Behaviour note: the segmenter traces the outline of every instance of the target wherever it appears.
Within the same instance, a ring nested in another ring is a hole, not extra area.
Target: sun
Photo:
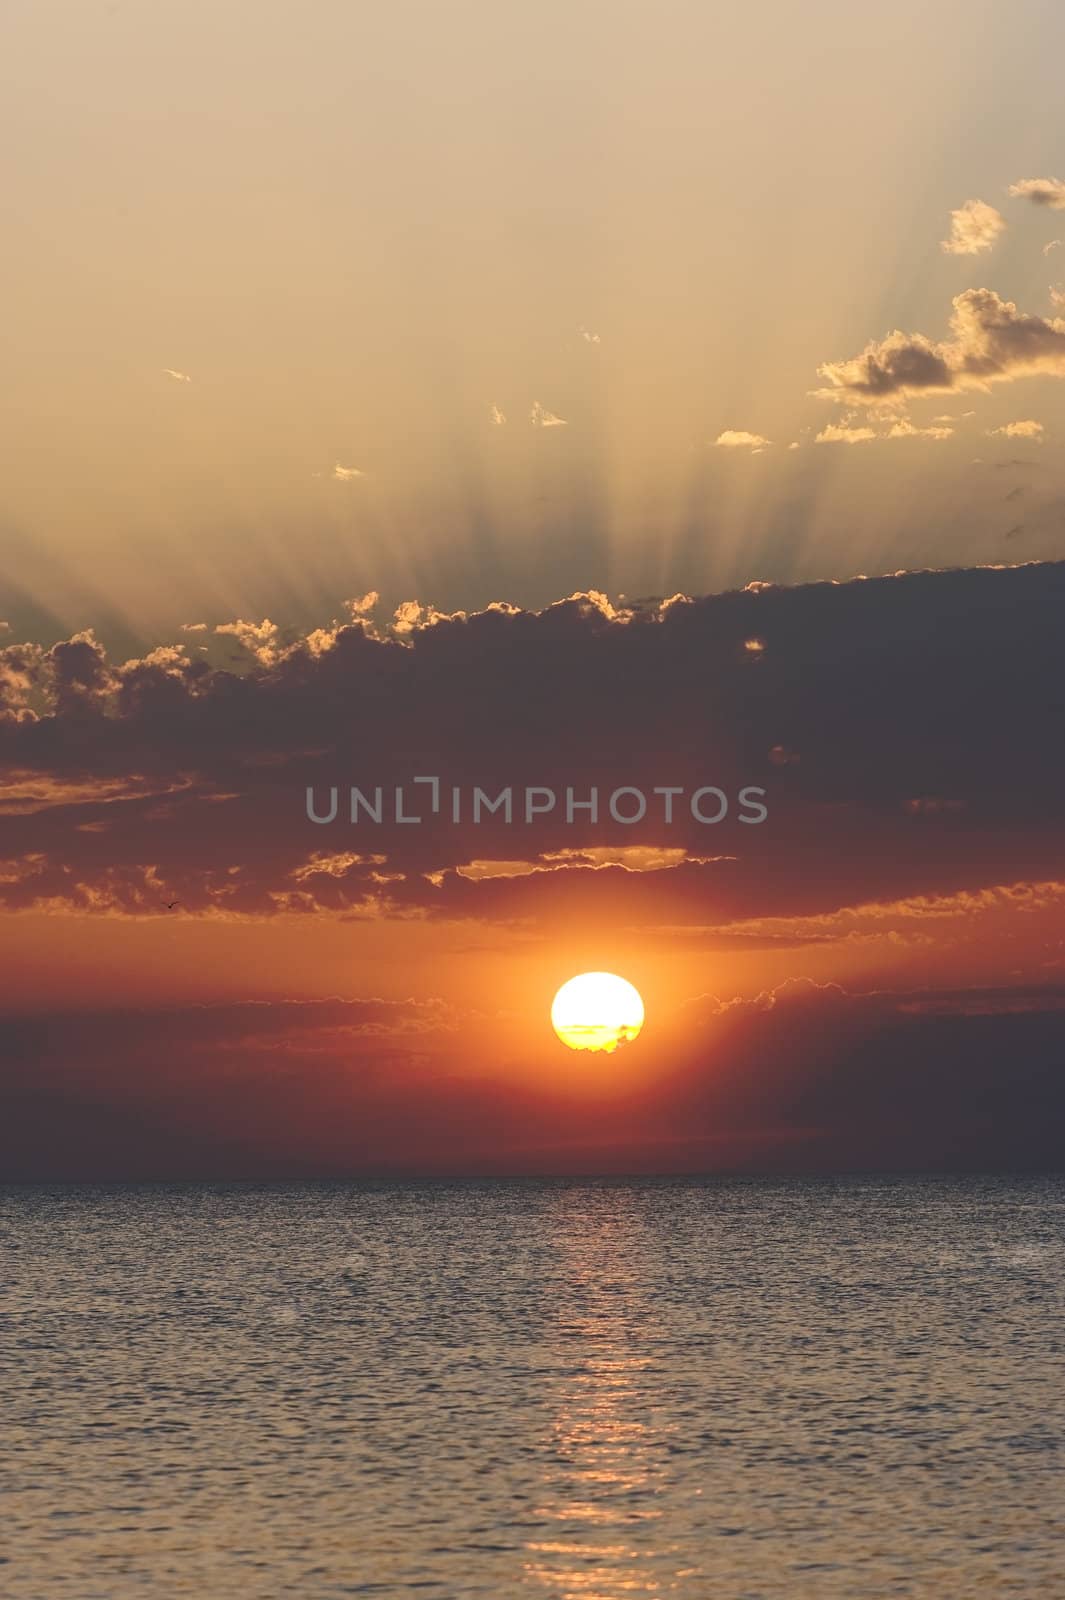
[[[551,1022],[558,1037],[571,1049],[612,1052],[620,1045],[636,1038],[642,1028],[645,1014],[642,998],[634,986],[623,978],[604,972],[588,972],[574,977],[561,986],[554,998],[551,1009]]]

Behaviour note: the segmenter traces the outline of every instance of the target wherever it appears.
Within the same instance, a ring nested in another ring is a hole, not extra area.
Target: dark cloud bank
[[[167,899],[189,911],[244,913],[377,907],[436,915],[512,917],[574,911],[587,896],[624,895],[633,921],[821,912],[865,900],[1060,875],[1063,849],[1065,649],[1065,564],[1004,569],[925,573],[792,589],[760,588],[699,600],[677,600],[618,619],[586,599],[567,600],[539,614],[500,610],[446,619],[380,640],[357,622],[234,673],[166,650],[115,668],[91,639],[3,652],[8,714],[0,729],[6,795],[0,815],[0,892],[10,907],[54,904],[156,914]],[[422,773],[494,794],[505,785],[598,788],[674,786],[765,787],[770,818],[760,826],[698,824],[682,805],[672,826],[655,806],[641,823],[565,824],[560,811],[531,823],[384,825],[307,822],[306,787],[395,785]],[[561,851],[604,845],[685,847],[695,860],[654,875],[570,869],[472,883],[451,870],[473,860],[534,861]]]

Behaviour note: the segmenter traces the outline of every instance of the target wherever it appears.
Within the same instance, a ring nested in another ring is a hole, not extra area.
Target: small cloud
[[[1061,308],[1065,308],[1065,285],[1059,286],[1051,286],[1049,291],[1051,300],[1055,307]]]
[[[216,635],[230,635],[262,665],[269,666],[278,660],[280,640],[280,628],[267,617],[260,624],[239,619],[231,623],[217,625],[214,630]]]
[[[602,344],[600,334],[591,332],[583,326],[578,329],[578,334],[585,342],[594,345]]]
[[[395,610],[394,615],[393,629],[396,634],[403,634],[410,633],[423,622],[426,608],[416,601],[402,602]]]
[[[857,426],[829,424],[815,437],[815,443],[838,443],[853,445],[874,440],[877,436],[873,429],[862,426]]]
[[[1060,239],[1055,239],[1048,242],[1043,248],[1043,252],[1044,257],[1049,257],[1055,249],[1061,247],[1064,242]]]
[[[977,255],[991,250],[999,236],[1007,226],[1005,220],[995,208],[976,198],[951,213],[951,233],[949,238],[941,242],[941,249],[946,253],[956,255]]]
[[[534,426],[544,428],[568,426],[568,422],[543,407],[539,401],[534,401],[530,413],[530,420]]]
[[[715,447],[731,449],[749,449],[754,453],[758,453],[771,444],[770,440],[758,434],[744,430],[727,429],[720,434],[714,442]]]
[[[192,381],[190,375],[182,371],[168,368],[164,368],[162,373],[175,381],[188,384]]]
[[[197,622],[195,623],[187,623],[181,625],[181,631],[190,633],[197,632],[206,632],[208,625],[204,622]]]
[[[489,416],[491,425],[496,426],[500,426],[505,425],[507,419],[505,414],[494,402],[491,407]]]
[[[924,427],[918,427],[905,418],[895,422],[885,436],[889,439],[904,438],[925,438],[937,440],[942,440],[953,436],[954,429],[950,426],[933,425]]]
[[[1031,178],[1021,180],[1009,187],[1009,194],[1013,197],[1025,198],[1037,205],[1056,210],[1065,210],[1065,182],[1057,178]]]
[[[1065,322],[1022,313],[1014,303],[985,288],[971,288],[954,297],[950,339],[937,343],[922,335],[894,331],[882,340],[870,342],[859,355],[849,360],[824,364],[817,370],[830,386],[814,392],[821,398],[880,407],[897,406],[906,396],[962,389],[987,389],[991,384],[1042,374],[1065,377]]]
[[[11,624],[5,620],[0,620],[0,633],[12,630],[11,629]]]
[[[1042,441],[1046,432],[1043,423],[1030,419],[1011,422],[987,431],[990,436],[999,436],[1013,439],[1020,438]]]
[[[378,591],[372,590],[359,597],[344,602],[353,617],[365,615],[373,610],[379,602],[380,597]]]
[[[1025,526],[1022,522],[1011,527],[1003,536],[1005,540],[1011,540],[1016,538],[1023,534],[1025,530]]]
[[[334,467],[332,475],[335,480],[340,481],[351,481],[365,476],[365,474],[361,469],[336,463]]]
[[[799,441],[791,441],[787,447],[789,451],[794,451],[799,450],[801,446]]]

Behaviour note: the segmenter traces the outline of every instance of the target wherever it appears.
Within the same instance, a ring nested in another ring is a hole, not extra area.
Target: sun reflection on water
[[[655,1311],[640,1287],[642,1275],[630,1249],[640,1230],[630,1220],[591,1215],[580,1226],[573,1207],[564,1205],[564,1225],[558,1234],[572,1294],[561,1297],[556,1335],[570,1357],[568,1374],[559,1380],[555,1412],[543,1449],[543,1496],[533,1513],[543,1532],[526,1542],[525,1576],[563,1600],[618,1600],[635,1595],[667,1593],[677,1586],[665,1574],[671,1565],[656,1526],[662,1514],[657,1501],[668,1480],[669,1432],[656,1413]],[[691,1574],[679,1560],[671,1575],[676,1578]]]

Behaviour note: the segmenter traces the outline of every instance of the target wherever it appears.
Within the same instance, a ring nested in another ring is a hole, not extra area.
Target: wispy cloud
[[[770,445],[772,441],[761,435],[750,431],[726,429],[714,441],[715,448],[738,449],[747,449],[754,453],[758,453]]]
[[[507,419],[505,414],[494,402],[490,408],[489,419],[492,426],[501,426],[506,424]]]
[[[194,623],[186,623],[181,625],[181,631],[188,633],[199,632],[206,632],[208,625],[204,622],[196,622]]]
[[[161,369],[165,375],[178,382],[189,384],[192,381],[190,375],[182,371],[168,368]]]
[[[1007,225],[1001,214],[993,207],[979,199],[972,199],[951,213],[951,232],[949,238],[941,242],[941,248],[945,253],[963,256],[980,254],[990,251]]]
[[[942,440],[952,437],[954,432],[953,427],[937,422],[924,427],[918,427],[908,419],[903,418],[893,424],[884,437],[889,439],[912,438],[925,438],[935,440]]]
[[[365,473],[360,469],[351,466],[347,466],[337,463],[334,467],[332,475],[335,480],[342,481],[351,481],[365,476]]]
[[[539,401],[534,401],[530,413],[530,419],[533,425],[542,428],[561,427],[568,426],[568,422],[545,408]]]
[[[815,443],[837,443],[853,445],[871,441],[878,437],[875,431],[869,427],[829,424],[815,437]]]
[[[1014,197],[1025,198],[1037,205],[1056,210],[1065,210],[1065,182],[1055,177],[1022,179],[1010,186],[1009,194]]]
[[[1048,242],[1043,248],[1043,253],[1044,257],[1049,257],[1054,250],[1061,247],[1064,242],[1060,239],[1055,239]]]
[[[1024,419],[1011,422],[988,430],[989,436],[999,436],[1014,439],[1020,438],[1036,440],[1042,442],[1045,435],[1045,428],[1041,422],[1031,419]]]
[[[601,336],[597,333],[590,332],[587,328],[581,326],[578,330],[578,334],[587,344],[597,345],[601,344]]]

